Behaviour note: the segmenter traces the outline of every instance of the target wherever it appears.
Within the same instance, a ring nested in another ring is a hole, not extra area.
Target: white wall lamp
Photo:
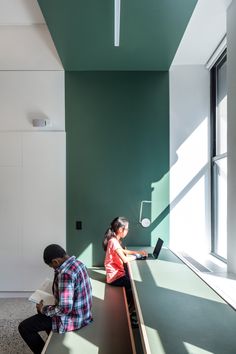
[[[32,123],[33,127],[40,128],[51,126],[51,122],[49,118],[39,117],[38,118],[34,118],[32,119]]]
[[[146,218],[146,217],[142,219],[143,205],[143,204],[147,203],[145,204],[151,204],[152,202],[153,201],[148,201],[142,200],[144,201],[141,201],[140,207],[140,211],[139,222],[142,226],[146,228],[150,226],[151,222],[149,218]]]
[[[120,16],[121,0],[114,0],[114,46],[117,47],[120,45]]]

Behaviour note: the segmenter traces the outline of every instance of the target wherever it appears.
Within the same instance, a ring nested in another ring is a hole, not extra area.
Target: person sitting
[[[122,241],[128,233],[129,227],[129,223],[127,219],[123,217],[116,217],[111,223],[109,228],[106,230],[103,242],[103,248],[106,253],[104,263],[105,268],[106,272],[106,282],[112,286],[116,286],[125,287],[127,300],[132,323],[133,327],[137,326],[136,315],[134,309],[134,302],[131,288],[131,284],[129,275],[126,264],[131,261],[138,259],[139,255],[147,256],[147,252],[143,250],[139,251],[133,251],[126,249],[122,247]]]
[[[20,335],[34,353],[37,354],[41,353],[45,343],[38,332],[43,331],[50,332],[51,330],[55,332],[62,333],[75,330],[87,325],[92,321],[92,289],[86,266],[74,256],[69,256],[63,248],[56,244],[51,244],[45,248],[43,255],[44,262],[54,269],[53,294],[55,298],[55,305],[44,306],[43,301],[36,305],[37,313],[33,316],[26,319],[20,323],[18,328]]]

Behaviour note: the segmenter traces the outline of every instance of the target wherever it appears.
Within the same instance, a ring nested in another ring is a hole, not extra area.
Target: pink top
[[[114,237],[112,237],[108,242],[105,259],[104,264],[106,271],[106,279],[107,283],[111,283],[117,279],[121,278],[121,277],[125,276],[125,272],[123,262],[119,256],[116,251],[117,249],[122,248],[118,240]]]

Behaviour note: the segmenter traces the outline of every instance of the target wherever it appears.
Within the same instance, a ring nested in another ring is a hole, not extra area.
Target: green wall
[[[154,242],[157,236],[162,236],[167,243],[169,238],[168,219],[169,187],[168,177],[169,159],[169,77],[168,72],[66,72],[66,121],[67,143],[67,248],[69,253],[79,256],[88,266],[103,264],[104,254],[101,246],[104,233],[112,219],[119,215],[126,216],[130,221],[130,231],[125,241],[128,245],[148,245]],[[149,228],[144,228],[138,223],[141,200],[152,200],[151,209],[145,208],[143,216],[150,216],[153,222]],[[82,221],[82,230],[76,230],[75,226],[76,220]]]

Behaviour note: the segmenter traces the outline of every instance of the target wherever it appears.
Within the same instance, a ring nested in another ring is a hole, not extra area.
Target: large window
[[[211,69],[211,116],[212,120],[211,139],[211,158],[212,204],[212,253],[225,261],[227,258],[227,78],[226,74],[227,66],[227,61],[226,50]]]

